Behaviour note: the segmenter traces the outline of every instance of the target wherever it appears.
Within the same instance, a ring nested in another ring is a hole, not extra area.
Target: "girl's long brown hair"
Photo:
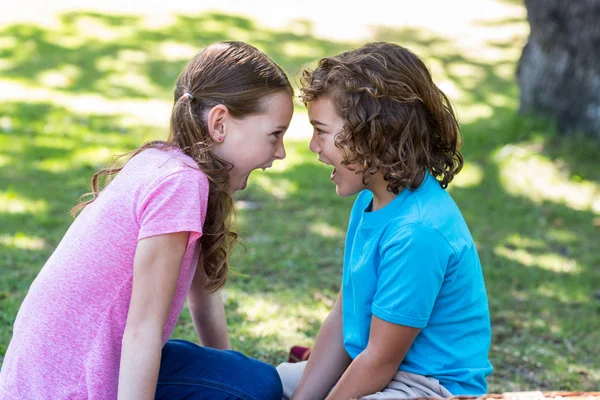
[[[227,192],[229,181],[228,171],[233,166],[212,153],[212,141],[204,119],[207,112],[217,104],[225,105],[233,117],[239,119],[264,112],[263,100],[269,95],[286,90],[292,95],[293,91],[285,72],[261,51],[243,42],[218,42],[207,47],[192,59],[178,78],[174,92],[174,104],[171,116],[169,137],[167,141],[154,141],[146,143],[133,151],[118,157],[112,166],[99,171],[92,177],[92,192],[82,196],[79,203],[71,212],[74,216],[85,207],[94,201],[101,190],[101,180],[105,179],[107,184],[113,176],[123,169],[126,162],[118,166],[117,161],[123,157],[127,161],[148,148],[168,149],[177,147],[195,160],[200,170],[208,177],[209,183],[208,207],[201,240],[202,254],[198,267],[203,267],[208,279],[206,287],[211,291],[219,290],[226,282],[228,269],[228,255],[237,238],[237,234],[231,230],[231,215],[233,211],[233,201]],[[84,200],[87,195],[92,198]]]

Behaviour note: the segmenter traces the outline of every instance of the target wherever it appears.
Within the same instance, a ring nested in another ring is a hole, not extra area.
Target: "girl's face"
[[[253,171],[260,168],[265,169],[271,167],[274,161],[284,159],[286,154],[283,142],[283,137],[289,125],[293,112],[293,103],[291,94],[286,91],[282,91],[268,96],[262,101],[266,112],[241,119],[235,119],[225,110],[214,108],[209,114],[209,124],[212,128],[211,135],[215,141],[214,154],[232,164],[233,168],[229,172],[229,194],[246,188],[249,175]]]
[[[307,106],[309,119],[314,129],[309,147],[311,151],[317,154],[319,161],[334,167],[331,176],[331,180],[336,184],[336,191],[339,196],[344,197],[353,195],[365,189],[362,180],[362,175],[348,169],[341,164],[343,159],[343,151],[335,146],[335,138],[337,134],[343,130],[343,121],[336,112],[332,102],[329,98],[323,97],[309,102]]]

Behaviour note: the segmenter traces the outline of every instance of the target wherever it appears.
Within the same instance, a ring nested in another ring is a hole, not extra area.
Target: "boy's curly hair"
[[[302,71],[300,99],[305,103],[324,97],[330,98],[338,114],[343,120],[343,131],[336,136],[335,145],[344,151],[344,166],[363,174],[363,184],[367,184],[368,177],[380,171],[388,183],[388,190],[396,194],[403,188],[416,189],[421,183],[428,169],[445,189],[463,166],[463,157],[459,150],[462,141],[459,127],[452,107],[446,95],[434,84],[427,68],[419,58],[406,48],[390,43],[377,42],[331,57],[321,59],[314,71]]]

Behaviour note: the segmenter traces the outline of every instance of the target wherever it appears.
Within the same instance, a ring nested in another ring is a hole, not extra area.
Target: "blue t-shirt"
[[[491,330],[487,296],[478,254],[470,232],[456,204],[433,176],[427,175],[418,190],[403,189],[394,200],[380,210],[370,212],[373,195],[367,190],[359,193],[352,210],[346,240],[342,288],[344,346],[353,359],[367,347],[372,314],[388,322],[422,329],[398,369],[435,378],[454,395],[479,395],[487,392],[486,376],[493,370],[488,355],[491,339]]]

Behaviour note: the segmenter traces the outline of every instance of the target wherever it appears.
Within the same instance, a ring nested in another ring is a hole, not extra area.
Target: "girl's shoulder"
[[[198,179],[208,182],[207,177],[192,158],[184,153],[178,148],[170,149],[165,149],[151,148],[143,151],[132,158],[127,164],[123,170],[127,169],[131,172],[139,174],[147,178],[152,181],[159,181],[167,177],[177,173],[185,173],[197,176]]]

